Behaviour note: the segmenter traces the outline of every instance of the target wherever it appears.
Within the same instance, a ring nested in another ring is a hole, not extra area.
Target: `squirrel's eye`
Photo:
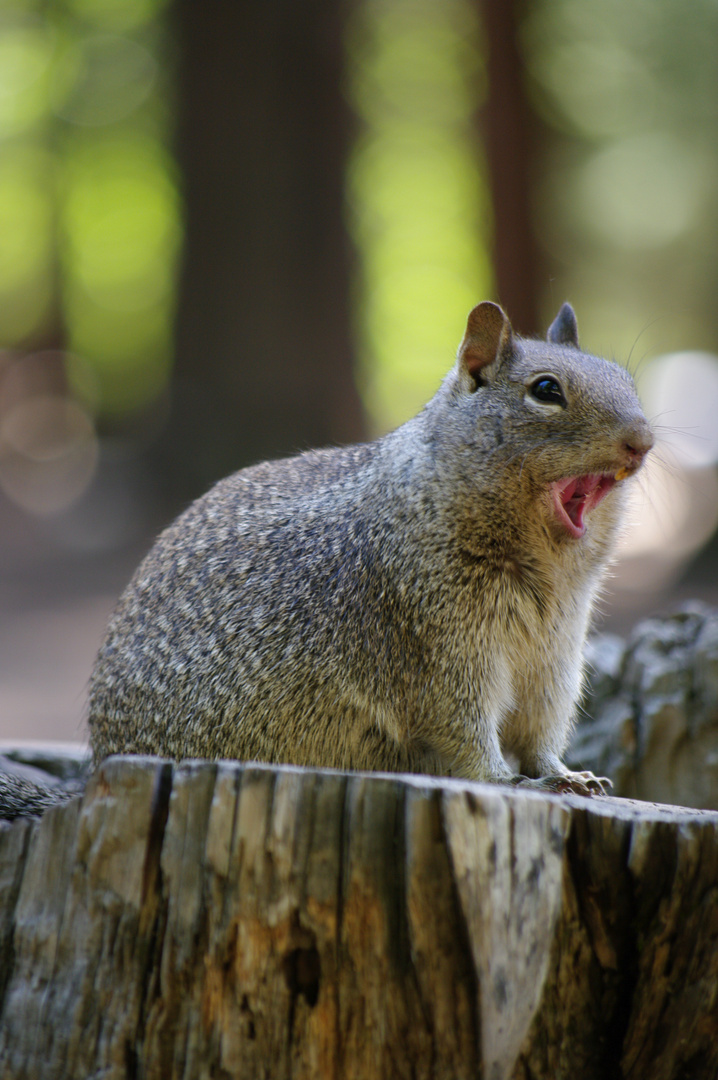
[[[566,401],[560,386],[556,380],[548,377],[541,377],[534,382],[530,388],[530,392],[535,399],[543,403],[551,403],[566,406]]]

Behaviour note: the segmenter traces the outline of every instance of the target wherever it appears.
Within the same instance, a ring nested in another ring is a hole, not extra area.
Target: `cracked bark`
[[[616,795],[718,810],[718,611],[693,601],[666,619],[648,619],[635,627],[626,642],[612,635],[600,635],[589,642],[588,657],[589,683],[583,709],[585,717],[577,729],[567,757],[568,766],[612,777]]]
[[[584,800],[455,782],[218,763],[170,764],[151,759],[110,759],[93,778],[83,799],[49,811],[39,823],[19,822],[0,830],[0,1077],[24,1078],[163,1077],[512,1078],[629,1078],[715,1080],[718,1059],[718,814],[599,798]]]

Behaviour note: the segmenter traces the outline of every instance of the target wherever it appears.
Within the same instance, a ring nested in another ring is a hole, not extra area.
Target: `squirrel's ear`
[[[579,348],[577,320],[573,309],[569,303],[565,302],[562,306],[557,316],[549,328],[546,339],[551,343],[564,345]]]
[[[476,306],[469,314],[465,334],[458,351],[458,359],[459,367],[467,371],[477,386],[483,382],[482,372],[495,361],[511,352],[513,341],[512,328],[508,318],[500,307],[494,303],[486,301]]]

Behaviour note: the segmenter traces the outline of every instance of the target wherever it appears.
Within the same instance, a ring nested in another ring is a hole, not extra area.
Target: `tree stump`
[[[567,756],[568,766],[611,777],[616,795],[718,810],[718,610],[692,601],[669,617],[648,619],[637,625],[626,642],[612,635],[602,635],[589,641],[587,652],[589,679],[582,717]]]
[[[114,758],[93,776],[84,797],[50,811],[38,822],[19,821],[0,830],[0,1076],[20,1080],[150,1077],[224,1078],[455,1078],[715,1080],[718,1070],[718,814],[605,798],[579,799],[448,780],[207,762],[175,764],[150,758]]]

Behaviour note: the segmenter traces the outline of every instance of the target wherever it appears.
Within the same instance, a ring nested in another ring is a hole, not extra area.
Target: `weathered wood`
[[[37,823],[19,822],[0,830],[0,1076],[20,1080],[134,1077],[489,1078],[629,1078],[715,1080],[718,1068],[718,814],[601,798],[583,800],[459,782],[205,762],[176,765],[152,759],[107,760],[82,799],[50,811]]]
[[[718,611],[693,601],[669,617],[639,622],[626,641],[609,634],[591,640],[587,651],[589,682],[581,720],[566,758],[570,767],[587,769],[612,778],[615,795],[718,810]]]

